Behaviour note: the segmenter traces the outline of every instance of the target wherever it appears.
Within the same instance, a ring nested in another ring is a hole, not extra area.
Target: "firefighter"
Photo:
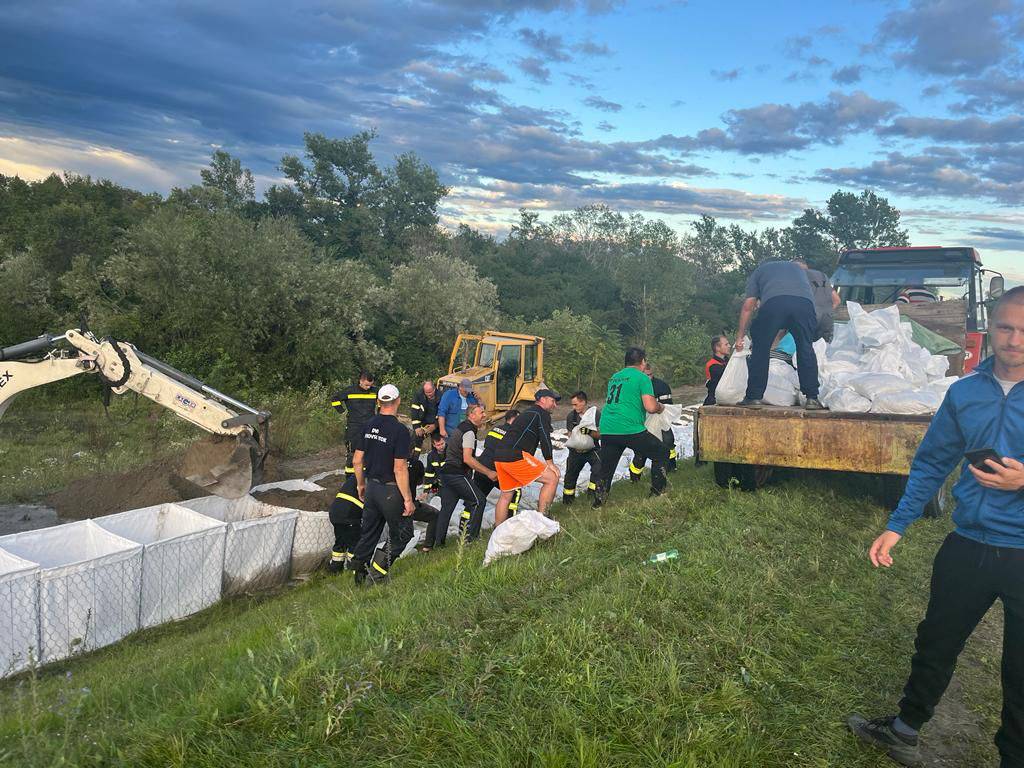
[[[352,552],[359,537],[363,503],[358,496],[356,479],[354,474],[345,475],[345,481],[333,501],[329,511],[329,519],[334,529],[335,539],[327,569],[329,573],[339,573],[349,567],[352,557]]]
[[[706,386],[708,393],[704,401],[703,405],[712,405],[716,404],[715,391],[728,362],[731,346],[727,337],[723,335],[712,336],[711,345],[712,355],[705,364],[705,370]]]
[[[428,446],[427,451],[431,443],[431,437],[437,430],[437,412],[440,399],[440,394],[437,390],[432,380],[425,380],[419,391],[415,394],[411,409],[411,418],[414,431],[414,455],[418,456],[424,449],[424,445]]]
[[[440,495],[440,473],[445,462],[446,438],[438,433],[432,433],[431,438],[431,449],[427,457],[423,481],[426,492],[430,495]]]
[[[643,370],[651,380],[655,398],[662,405],[668,405],[673,403],[671,388],[665,381],[653,376],[653,370],[649,362],[645,362]],[[671,430],[663,430],[661,441],[668,453],[668,459],[666,465],[666,472],[672,472],[677,470],[677,453],[674,435]],[[637,451],[629,465],[630,478],[632,482],[639,482],[642,476],[642,472],[648,457]]]
[[[519,411],[511,408],[505,415],[505,425],[494,425],[488,431],[484,441],[484,446],[479,458],[480,463],[489,470],[494,470],[495,453],[509,429],[519,415]],[[497,486],[497,482],[481,472],[475,472],[474,480],[485,498]],[[514,515],[518,510],[521,497],[521,489],[516,489],[509,506],[509,516]],[[479,513],[482,522],[483,508]],[[479,522],[476,529],[479,530]]]
[[[361,434],[363,425],[375,414],[378,389],[374,385],[375,377],[371,372],[363,370],[359,375],[358,382],[335,395],[331,404],[339,413],[348,412],[345,436],[346,457],[345,474],[350,475],[354,474],[353,462],[354,444]]]
[[[587,489],[588,494],[593,494],[596,490],[596,484],[601,475],[601,467],[598,441],[601,435],[598,428],[581,428],[581,433],[592,437],[595,444],[590,450],[584,451],[568,450],[563,491],[562,503],[567,506],[572,505],[575,499],[579,474],[583,467],[589,465],[590,469],[590,478]],[[571,434],[589,407],[587,394],[581,390],[572,395],[570,400],[572,407],[566,418],[566,429]],[[597,410],[596,423],[600,424],[600,409]]]

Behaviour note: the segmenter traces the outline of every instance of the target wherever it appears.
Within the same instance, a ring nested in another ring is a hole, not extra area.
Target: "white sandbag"
[[[952,384],[959,380],[957,377],[944,377],[944,378],[933,381],[928,384],[926,388],[944,398]]]
[[[771,359],[769,363],[769,372],[768,381],[765,392],[762,398],[766,403],[775,406],[787,407],[796,404],[799,391],[799,380],[797,371],[783,360]]]
[[[580,422],[572,431],[566,443],[566,447],[572,450],[584,452],[591,450],[595,447],[594,439],[588,434],[581,434],[581,429],[594,429],[597,427],[596,418],[597,411],[596,406],[590,406],[581,417]]]
[[[683,406],[680,404],[666,404],[661,412],[654,414],[648,413],[645,420],[645,430],[661,440],[663,432],[672,431],[672,423],[679,419]]]
[[[900,317],[898,308],[893,305],[867,313],[857,302],[848,302],[847,307],[851,324],[862,347],[878,347],[899,341],[902,335],[900,327]]]
[[[751,343],[748,336],[743,349],[733,353],[729,360],[717,385],[715,392],[716,403],[722,405],[734,405],[744,399],[746,391],[748,371],[748,360],[750,353]]]
[[[40,657],[39,642],[40,617],[39,612],[39,591],[40,567],[36,564],[0,550],[0,678],[27,668]]]
[[[931,355],[928,363],[926,367],[926,371],[930,379],[937,379],[945,377],[949,367],[949,358],[943,355]]]
[[[840,387],[830,390],[821,397],[821,402],[831,411],[854,413],[865,413],[871,410],[872,402],[859,394],[853,389],[849,387]]]
[[[850,377],[847,383],[861,396],[873,401],[880,395],[907,390],[910,386],[907,381],[899,376],[893,374],[879,373],[864,373]]]
[[[309,480],[298,479],[294,479],[263,484],[252,488],[249,493],[259,493],[271,490],[279,490],[289,492],[301,492],[316,493],[326,489],[322,486],[317,484]]]
[[[895,392],[887,392],[879,395],[872,400],[871,413],[900,414],[929,414],[935,412],[941,403],[942,397],[932,390],[926,388],[922,389],[907,389]]]
[[[518,513],[495,528],[489,539],[484,560],[484,566],[503,556],[520,554],[530,549],[538,539],[546,540],[560,531],[560,524],[532,510],[526,510]]]

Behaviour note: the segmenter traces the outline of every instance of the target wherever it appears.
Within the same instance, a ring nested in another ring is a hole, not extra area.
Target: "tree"
[[[622,366],[623,342],[616,332],[598,325],[588,316],[575,314],[570,310],[555,310],[549,318],[522,326],[525,332],[545,337],[545,358],[544,362],[545,382],[565,394],[582,388],[597,399],[602,398],[608,378]]]
[[[885,199],[866,189],[859,195],[838,190],[829,198],[824,212],[807,208],[802,215],[794,220],[790,235],[794,254],[802,256],[814,267],[829,272],[833,271],[840,252],[849,249],[910,245],[908,231],[900,228],[900,212]]]
[[[190,209],[207,211],[232,210],[252,218],[258,218],[265,207],[255,200],[255,180],[250,170],[242,166],[241,161],[222,150],[214,150],[209,167],[200,170],[202,184],[192,186],[186,189],[174,188],[168,198],[168,203]]]

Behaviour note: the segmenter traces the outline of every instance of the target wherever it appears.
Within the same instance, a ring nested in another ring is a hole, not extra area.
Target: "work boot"
[[[599,488],[594,491],[592,503],[591,505],[592,509],[597,509],[603,506],[605,501],[606,495],[602,488]]]
[[[810,411],[815,411],[826,410],[826,407],[822,404],[818,398],[808,398],[804,406],[804,409]]]
[[[736,404],[739,407],[748,407],[754,409],[762,408],[766,405],[763,399],[745,398]]]
[[[575,499],[575,495],[563,494],[562,501],[563,506],[571,506]]]
[[[902,735],[893,729],[894,715],[868,720],[856,713],[849,717],[847,723],[852,732],[862,741],[883,750],[892,760],[904,766],[918,766],[922,765],[917,736],[910,737]]]
[[[666,489],[656,490],[652,488],[648,495],[649,498],[653,498],[660,497],[666,494]]]

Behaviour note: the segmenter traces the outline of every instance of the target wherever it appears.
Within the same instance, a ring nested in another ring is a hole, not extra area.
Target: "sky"
[[[38,179],[57,170],[81,173],[160,193],[196,183],[214,148],[227,150],[254,171],[261,190],[282,179],[278,164],[284,154],[301,154],[304,131],[341,138],[369,128],[378,133],[371,147],[382,166],[411,150],[433,166],[452,191],[442,204],[443,224],[465,223],[500,236],[517,220],[520,207],[545,217],[594,202],[664,220],[681,231],[703,213],[749,228],[783,227],[808,207],[821,207],[835,190],[874,189],[900,209],[914,245],[969,245],[980,249],[985,265],[1000,270],[1015,284],[1024,280],[1024,2],[1011,0],[947,0],[896,2],[853,0],[849,3],[568,0],[375,0],[271,2],[124,0],[8,0],[0,5],[0,173]]]

